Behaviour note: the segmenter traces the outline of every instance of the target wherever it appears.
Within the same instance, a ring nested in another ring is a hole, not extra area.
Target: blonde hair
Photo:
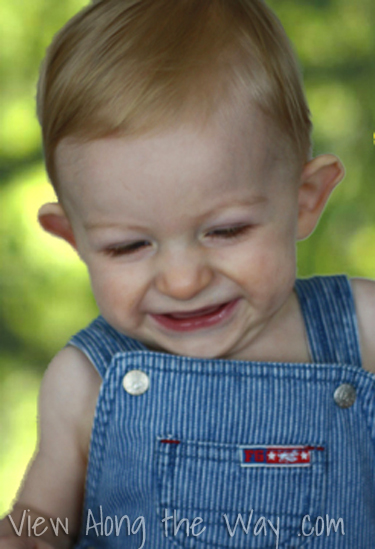
[[[311,122],[301,80],[299,67],[287,36],[278,19],[262,0],[94,0],[91,4],[76,15],[60,30],[49,47],[42,68],[37,92],[38,115],[42,129],[46,166],[53,185],[57,185],[54,162],[54,153],[58,143],[67,136],[85,140],[92,140],[115,134],[128,135],[144,132],[172,123],[189,112],[207,118],[238,91],[270,117],[292,146],[301,162],[307,161],[310,151]]]

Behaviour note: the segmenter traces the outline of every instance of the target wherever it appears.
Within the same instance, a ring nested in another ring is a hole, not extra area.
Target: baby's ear
[[[335,156],[331,154],[325,154],[317,157],[308,162],[304,167],[301,177],[298,198],[299,211],[298,222],[298,240],[302,240],[308,237],[313,231],[327,202],[330,194],[335,187],[343,178],[345,174],[345,170],[340,160]]]
[[[63,209],[60,203],[46,203],[39,209],[38,218],[40,225],[48,232],[53,235],[63,239],[73,246],[76,250],[76,243],[70,222]]]

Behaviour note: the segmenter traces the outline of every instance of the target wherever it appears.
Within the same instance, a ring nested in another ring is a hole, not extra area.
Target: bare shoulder
[[[89,441],[86,435],[90,436],[93,417],[101,382],[100,376],[88,358],[79,350],[72,346],[68,346],[58,353],[51,362],[47,369],[42,382],[39,403],[41,416],[40,420],[45,426],[51,424],[55,421],[62,423],[78,435],[81,442],[81,451],[83,455],[87,454]]]
[[[362,278],[352,278],[351,283],[354,297],[357,316],[360,335],[361,349],[363,363],[363,367],[370,372],[375,373],[375,281]]]
[[[14,511],[20,514],[25,509],[34,510],[37,515],[69,521],[69,533],[73,540],[79,532],[82,509],[89,443],[95,407],[102,379],[86,356],[74,347],[66,347],[54,358],[47,369],[42,382],[39,399],[38,414],[38,448],[25,476]],[[45,539],[48,541],[48,531]]]

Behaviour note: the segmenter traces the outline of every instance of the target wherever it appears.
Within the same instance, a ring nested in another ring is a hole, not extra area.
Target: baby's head
[[[256,105],[265,115],[279,146],[288,142],[291,152],[304,164],[310,155],[310,119],[297,64],[287,37],[278,20],[261,0],[101,0],[83,10],[64,26],[49,48],[42,71],[38,94],[38,113],[42,128],[47,168],[53,183],[59,188],[58,178],[55,172],[54,155],[57,144],[64,138],[73,136],[86,141],[117,134],[129,136],[168,126],[181,120],[195,118],[198,123],[208,120],[215,111],[234,108],[240,100],[247,106]]]
[[[295,242],[312,232],[330,192],[344,173],[338,159],[328,154],[310,161],[310,120],[296,61],[280,23],[261,0],[102,0],[78,14],[58,33],[47,54],[38,91],[38,110],[43,132],[46,165],[60,202],[43,206],[39,217],[43,227],[74,245],[89,268],[93,289],[101,312],[115,328],[155,348],[186,355],[248,358],[249,350],[272,318],[282,315],[292,291],[295,277]]]

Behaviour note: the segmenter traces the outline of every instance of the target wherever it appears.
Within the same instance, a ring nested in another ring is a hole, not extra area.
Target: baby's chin
[[[174,343],[161,345],[156,343],[149,343],[143,342],[150,351],[175,355],[198,359],[206,359],[210,360],[219,359],[230,358],[230,354],[229,350],[222,348],[218,353],[217,345],[212,348],[208,341],[197,342],[187,341],[183,343]]]

